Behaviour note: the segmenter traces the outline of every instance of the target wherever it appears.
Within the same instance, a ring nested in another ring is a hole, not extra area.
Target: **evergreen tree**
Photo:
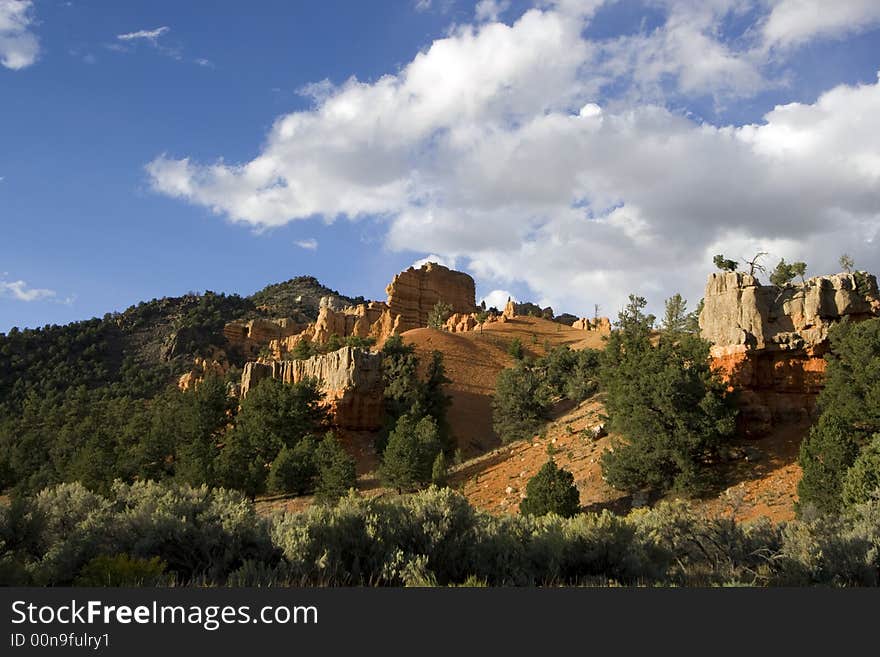
[[[448,410],[451,405],[452,399],[445,391],[445,386],[452,381],[446,376],[442,352],[434,350],[427,368],[425,381],[422,387],[421,403],[420,407],[424,410],[425,414],[433,419],[437,427],[438,435],[444,451],[451,452],[455,447],[453,438],[447,417]]]
[[[267,488],[270,492],[279,493],[293,493],[299,495],[305,494],[313,489],[317,472],[315,461],[315,452],[318,444],[313,437],[307,436],[301,440],[292,448],[287,446],[283,447],[273,462],[267,478]]]
[[[807,266],[804,262],[800,262],[786,263],[784,259],[781,259],[774,270],[770,275],[770,283],[778,287],[784,287],[792,281],[796,276],[801,278],[804,283],[804,276],[806,272]]]
[[[709,344],[694,335],[662,336],[656,345],[651,340],[652,317],[643,313],[644,299],[631,296],[629,305],[620,313],[617,324],[620,329],[612,333],[602,355],[600,378],[606,394],[606,406],[611,428],[625,438],[602,456],[603,473],[612,486],[631,491],[646,489],[661,491],[676,489],[689,494],[703,490],[711,477],[708,465],[722,441],[733,433],[735,426],[735,411],[726,393],[726,387],[708,365]]]
[[[328,338],[327,342],[324,346],[322,351],[325,353],[329,353],[334,352],[340,349],[344,345],[343,341],[338,334],[332,333]]]
[[[343,447],[332,433],[327,433],[324,438],[317,446],[314,457],[317,470],[317,481],[315,493],[317,499],[322,502],[331,503],[346,495],[351,488],[355,488],[357,484],[356,464],[355,460]]]
[[[723,271],[727,271],[731,272],[736,270],[738,267],[738,263],[733,260],[727,259],[722,255],[714,255],[713,261],[714,265],[719,269]]]
[[[880,499],[880,434],[875,434],[871,442],[864,447],[845,476],[842,488],[842,501],[844,507],[850,507],[870,501],[876,498]]]
[[[398,421],[390,436],[383,457],[381,472],[383,479],[391,486],[396,488],[400,491],[417,489],[431,482],[433,466],[438,454],[442,453],[442,446],[436,423],[432,417],[426,416],[419,418],[405,414]]]
[[[219,444],[233,416],[235,402],[230,396],[225,382],[218,377],[209,376],[193,389],[182,394],[181,413],[175,418],[176,428],[172,435],[177,437],[177,453],[174,462],[175,476],[192,485],[208,484],[213,485],[216,481],[215,466],[219,453]]]
[[[541,516],[551,512],[564,517],[572,517],[580,511],[579,492],[575,485],[572,473],[557,466],[551,457],[541,468],[535,476],[530,479],[526,487],[526,497],[520,502],[520,511],[525,515]]]
[[[416,419],[427,416],[433,419],[438,430],[444,449],[451,450],[454,446],[447,418],[447,411],[452,401],[443,388],[451,381],[446,377],[442,353],[435,350],[426,369],[424,381],[420,380],[418,373],[420,361],[412,345],[405,345],[400,336],[390,336],[383,348],[383,364],[385,388],[385,400],[386,431],[377,442],[378,451],[384,451],[389,433],[403,415],[408,415]]]
[[[294,345],[294,347],[288,354],[289,359],[294,360],[305,360],[317,354],[317,351],[311,340],[308,337],[304,336]]]
[[[432,466],[431,482],[438,486],[442,486],[446,484],[448,468],[445,453],[441,450],[437,455]]]
[[[504,443],[533,437],[546,419],[551,402],[550,391],[535,369],[520,361],[514,367],[503,370],[498,377],[492,403],[494,429]]]
[[[428,328],[438,329],[438,330],[443,328],[447,319],[449,318],[453,310],[451,305],[439,299],[428,315]]]
[[[525,356],[524,351],[521,340],[517,337],[510,342],[508,346],[507,353],[515,359],[519,361],[523,360]]]
[[[839,264],[842,270],[847,273],[851,273],[854,269],[854,259],[848,254],[845,253],[840,256]]]
[[[841,506],[843,481],[849,468],[853,465],[862,447],[868,443],[872,435],[880,432],[880,317],[856,323],[845,321],[833,327],[829,332],[831,348],[826,357],[827,364],[824,390],[820,394],[818,404],[820,415],[819,420],[801,446],[800,459],[803,475],[798,487],[800,507],[813,506],[824,512],[837,512]]]
[[[665,301],[665,312],[662,324],[662,330],[668,334],[680,334],[687,332],[689,316],[687,312],[687,301],[680,294],[676,293]]]
[[[241,490],[252,497],[264,491],[270,465],[276,458],[283,447],[293,447],[305,436],[317,433],[327,421],[327,413],[320,403],[323,397],[316,380],[306,380],[293,384],[286,384],[274,379],[264,379],[251,389],[243,400],[234,429],[227,434],[226,442],[219,459],[220,479],[224,486]]]
[[[412,411],[421,401],[421,388],[418,376],[419,359],[416,355],[414,346],[404,344],[402,338],[398,335],[392,335],[386,341],[383,347],[383,372],[385,387],[385,410],[389,426],[393,426],[401,416]]]

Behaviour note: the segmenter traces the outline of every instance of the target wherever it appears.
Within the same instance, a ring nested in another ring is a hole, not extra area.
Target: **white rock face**
[[[825,343],[830,326],[846,317],[861,319],[880,315],[880,294],[875,276],[862,272],[850,274],[843,273],[811,278],[804,283],[792,284],[782,288],[770,285],[760,285],[754,277],[738,272],[717,272],[710,275],[705,292],[704,305],[699,321],[702,337],[713,343],[716,352],[811,349]]]

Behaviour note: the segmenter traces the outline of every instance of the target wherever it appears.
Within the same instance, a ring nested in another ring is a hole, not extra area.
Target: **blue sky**
[[[828,3],[745,0],[618,2],[329,2],[181,3],[0,0],[0,330],[85,319],[155,297],[208,289],[248,294],[268,284],[306,273],[347,294],[381,298],[393,274],[429,254],[474,274],[479,292],[551,303],[557,310],[591,315],[594,302],[613,315],[629,291],[647,295],[654,305],[676,290],[698,300],[714,251],[744,257],[759,249],[778,257],[806,259],[814,275],[831,270],[841,252],[851,252],[859,266],[876,271],[880,261],[874,240],[880,227],[880,12],[875,1]]]

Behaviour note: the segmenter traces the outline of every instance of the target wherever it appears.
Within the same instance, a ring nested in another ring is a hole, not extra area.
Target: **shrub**
[[[842,484],[842,500],[844,507],[850,507],[867,502],[873,499],[880,489],[880,434],[875,434],[872,441],[864,447],[852,466],[847,472]]]
[[[87,563],[80,571],[74,582],[74,586],[99,587],[153,587],[169,584],[170,579],[165,570],[165,564],[157,556],[149,559],[133,558],[126,554],[111,555],[99,555]]]
[[[553,513],[565,517],[572,517],[580,511],[579,495],[572,473],[564,469],[559,468],[551,457],[542,467],[535,476],[530,479],[526,487],[526,497],[520,502],[520,510],[523,514],[540,516],[549,513]]]

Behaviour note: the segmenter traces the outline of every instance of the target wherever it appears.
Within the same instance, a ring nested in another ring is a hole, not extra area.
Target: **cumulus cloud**
[[[475,7],[475,17],[477,21],[497,21],[502,14],[509,9],[510,5],[509,0],[480,0]]]
[[[454,270],[458,264],[456,257],[446,257],[435,254],[431,254],[423,258],[417,260],[410,266],[417,269],[429,263],[436,263]]]
[[[31,30],[33,22],[32,4],[31,0],[0,0],[0,64],[9,69],[16,70],[25,68],[33,64],[37,59],[40,49],[38,39]]]
[[[316,251],[318,248],[318,241],[314,238],[305,238],[307,239],[298,240],[294,242],[295,245],[303,249],[307,250]]]
[[[789,47],[799,45],[816,37],[835,38],[862,31],[880,23],[880,3],[875,0],[835,0],[831,2],[824,0],[779,0],[773,7],[763,26],[763,34],[767,44],[771,46]]]
[[[743,93],[764,86],[755,44],[736,52],[723,42],[717,24],[723,17],[741,16],[752,2],[666,0],[667,20],[653,32],[600,43],[583,37],[595,3],[560,3],[526,12],[511,25],[496,22],[459,26],[418,54],[398,73],[367,83],[352,79],[338,86],[322,83],[313,109],[279,117],[258,156],[249,162],[204,164],[164,154],[146,165],[154,189],[259,229],[317,217],[378,217],[387,227],[386,246],[393,250],[437,254],[474,273],[484,289],[528,284],[540,304],[584,315],[598,302],[611,315],[631,291],[658,302],[678,290],[696,302],[713,253],[744,258],[759,250],[808,262],[815,273],[833,268],[841,251],[852,252],[861,266],[878,266],[876,243],[880,210],[880,83],[833,87],[814,102],[778,106],[752,126],[698,123],[653,101],[652,81],[672,75],[682,93],[702,94],[711,88]],[[603,90],[612,78],[648,91],[604,103]]]
[[[27,302],[56,297],[56,292],[50,289],[32,288],[23,280],[11,281],[6,281],[0,280],[0,296],[10,297],[17,300]]]
[[[492,307],[503,310],[507,303],[508,299],[518,302],[518,299],[507,290],[495,289],[490,292],[480,299],[480,303],[485,303],[487,308],[492,308]]]

